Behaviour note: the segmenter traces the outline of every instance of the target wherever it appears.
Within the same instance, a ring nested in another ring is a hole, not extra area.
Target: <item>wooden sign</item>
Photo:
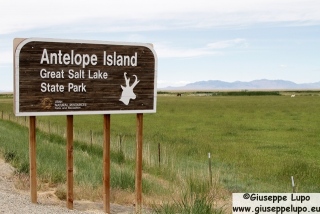
[[[95,114],[149,113],[156,113],[156,82],[157,58],[154,50],[151,44],[105,42],[89,41],[46,39],[31,39],[15,39],[13,44],[16,44],[14,55],[14,84],[15,92],[14,111],[17,116],[62,115]]]

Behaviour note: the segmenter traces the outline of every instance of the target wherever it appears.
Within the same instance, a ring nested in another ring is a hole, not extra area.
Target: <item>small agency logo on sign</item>
[[[14,52],[15,104],[14,111],[17,116],[22,116],[82,114],[110,114],[133,113],[154,113],[156,110],[156,78],[157,60],[155,52],[151,44],[131,43],[121,43],[71,40],[37,39],[14,39]]]

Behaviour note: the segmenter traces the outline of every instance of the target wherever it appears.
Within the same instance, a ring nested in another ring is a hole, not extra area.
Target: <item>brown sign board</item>
[[[143,113],[156,113],[156,94],[157,58],[152,45],[145,43],[125,43],[75,40],[47,39],[31,38],[27,39],[14,39],[14,112],[18,116],[61,115],[102,114]]]

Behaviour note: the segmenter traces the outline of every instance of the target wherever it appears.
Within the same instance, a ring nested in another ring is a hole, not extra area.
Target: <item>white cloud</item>
[[[11,51],[1,51],[0,54],[0,64],[5,64],[12,63],[13,61],[13,52]]]
[[[180,58],[199,57],[200,56],[209,55],[218,54],[218,52],[213,51],[209,49],[203,48],[193,48],[195,49],[189,48],[179,48],[171,47],[155,44],[155,49],[159,58],[169,58],[173,57]]]
[[[284,68],[283,69],[288,67],[289,66],[285,64],[281,64],[280,67],[280,68]]]
[[[155,44],[155,48],[157,52],[158,57],[161,58],[172,58],[170,57],[185,58],[196,57],[210,55],[218,55],[223,54],[223,49],[229,48],[237,46],[247,47],[247,43],[245,39],[236,38],[238,39],[228,40],[224,40],[211,43],[208,44],[203,47],[195,48],[179,48],[167,45],[168,44]]]
[[[192,82],[188,81],[180,80],[182,81],[174,81],[162,80],[158,80],[157,83],[157,87],[160,88],[164,88],[169,86],[173,87],[177,87],[184,86]]]
[[[138,0],[134,1],[128,0],[119,1],[113,0],[108,1],[98,0],[85,1],[81,0],[76,1],[72,0],[67,1],[61,0],[56,0],[49,3],[46,1],[30,0],[26,1],[12,0],[8,1],[2,1],[0,11],[0,33],[5,34],[23,30],[44,28],[52,26],[67,25],[74,27],[79,26],[84,28],[92,26],[96,26],[96,31],[107,29],[123,31],[143,30],[143,27],[148,26],[149,30],[154,25],[154,30],[161,29],[168,27],[173,28],[207,27],[218,26],[261,23],[262,22],[286,22],[309,23],[320,23],[320,14],[317,9],[320,8],[320,1],[316,0],[245,0],[241,1],[233,0],[216,1],[208,0],[186,1],[179,0],[173,1],[165,0],[161,1],[143,0]]]
[[[247,46],[246,41],[245,39],[237,38],[239,39],[228,40],[220,41],[212,43],[210,43],[206,46],[209,48],[214,49],[223,49],[231,47],[238,45],[243,45]]]

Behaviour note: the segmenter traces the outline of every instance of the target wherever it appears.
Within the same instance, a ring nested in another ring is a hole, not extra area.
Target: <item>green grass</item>
[[[219,184],[231,192],[291,192],[291,176],[293,176],[299,192],[320,192],[320,162],[319,158],[320,144],[320,97],[318,92],[295,92],[297,96],[293,98],[287,96],[294,92],[281,92],[284,96],[275,95],[261,96],[197,96],[197,94],[185,94],[181,97],[164,93],[162,97],[158,95],[157,114],[144,114],[144,173],[154,178],[164,180],[175,186],[188,186],[197,192],[206,191],[206,187],[200,184],[208,181],[208,174],[207,153],[211,152],[214,177],[218,179]],[[112,152],[111,156],[114,166],[113,185],[118,188],[133,190],[135,146],[136,119],[135,115],[111,115]],[[96,166],[101,166],[102,127],[103,115],[92,115],[88,116],[74,116],[75,137],[78,143],[79,150],[76,150],[74,157],[80,163],[76,177],[79,182],[92,182],[92,185],[100,185],[101,171],[97,174],[87,173]],[[48,139],[42,140],[43,144],[53,152],[66,149],[61,147],[65,141],[62,137],[65,132],[66,116],[53,116],[51,117],[37,117],[38,126],[48,133],[49,126],[51,131],[59,134],[61,139],[55,140],[50,134]],[[12,99],[1,99],[0,111],[12,112]],[[17,138],[24,141],[27,150],[27,134],[20,130],[16,130]],[[58,163],[54,168],[63,173],[52,179],[59,181],[64,179],[65,174]],[[146,182],[146,192],[153,193],[152,179]],[[161,167],[158,166],[158,144],[161,144]],[[117,184],[118,176],[128,181],[123,184]],[[186,179],[192,174],[199,176],[195,181]],[[57,154],[43,154],[56,161]],[[81,166],[86,162],[97,163],[86,168]],[[19,158],[27,161],[26,155],[22,155],[17,151]],[[170,195],[170,190],[157,190],[159,194],[163,191]],[[93,133],[93,144],[91,146],[90,129]],[[120,151],[120,136],[122,140]],[[63,153],[60,159],[65,159]]]
[[[159,214],[174,214],[178,213],[185,214],[221,214],[225,211],[221,208],[215,208],[213,203],[215,199],[211,197],[206,195],[196,194],[190,193],[192,194],[184,194],[181,199],[182,200],[177,200],[173,199],[174,203],[168,204],[170,203],[165,203],[165,204],[153,207],[154,213]]]
[[[37,130],[36,149],[37,159],[37,174],[42,182],[47,182],[53,184],[66,183],[66,146],[65,139],[59,136],[52,134],[48,134],[41,131]],[[18,173],[29,173],[29,159],[28,136],[28,132],[27,128],[8,121],[0,120],[0,151],[3,155],[6,161],[12,163]],[[101,147],[94,145],[92,146],[82,142],[74,141],[74,177],[76,185],[90,186],[97,188],[102,185],[102,170],[102,151]],[[111,170],[111,187],[126,190],[132,192],[134,189],[134,172],[131,166],[117,164],[117,154],[112,151],[111,156],[112,167]],[[150,193],[158,190],[151,187],[156,185],[156,183],[152,183],[152,181],[146,180],[143,184],[143,189],[144,193]]]

